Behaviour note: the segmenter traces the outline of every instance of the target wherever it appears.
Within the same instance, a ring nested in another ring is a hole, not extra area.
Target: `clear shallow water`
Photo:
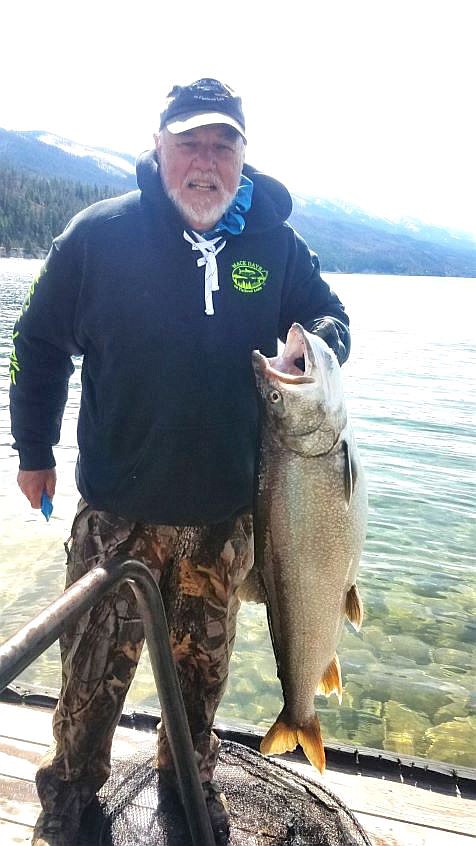
[[[475,559],[476,468],[475,443],[476,395],[475,280],[331,275],[325,276],[343,300],[352,318],[353,356],[344,369],[347,397],[369,482],[370,510],[369,530],[359,580],[365,604],[365,622],[360,635],[346,631],[339,650],[345,685],[342,707],[332,698],[315,697],[326,739],[476,766],[476,626],[474,619],[476,592]],[[49,524],[29,507],[16,488],[17,460],[11,445],[7,407],[8,369],[11,329],[39,261],[0,259],[0,558],[2,569],[0,596],[1,638],[11,635],[62,590],[64,577],[64,541],[68,536],[77,498],[74,482],[75,430],[79,396],[79,370],[73,375],[60,446],[56,451],[59,480],[54,515]],[[281,709],[281,695],[263,607],[243,605],[228,689],[217,718],[269,727]],[[58,687],[58,648],[54,646],[20,677],[21,683]],[[148,661],[144,654],[128,699],[129,705],[155,706],[157,702]]]

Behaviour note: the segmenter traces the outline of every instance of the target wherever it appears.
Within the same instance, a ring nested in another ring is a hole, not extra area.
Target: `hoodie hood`
[[[243,231],[247,234],[257,234],[271,230],[285,222],[290,216],[292,209],[292,199],[286,187],[277,180],[257,170],[246,163],[243,168],[244,175],[251,179],[254,185],[252,206],[246,215],[246,223]],[[136,169],[138,186],[142,193],[143,197],[155,207],[159,207],[176,221],[181,228],[187,228],[180,214],[165,192],[160,175],[160,168],[154,149],[141,154],[137,161]]]

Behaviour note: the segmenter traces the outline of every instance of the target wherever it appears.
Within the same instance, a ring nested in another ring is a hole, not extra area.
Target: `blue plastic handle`
[[[53,511],[53,504],[46,491],[43,491],[41,501],[41,511],[47,521],[49,520]]]

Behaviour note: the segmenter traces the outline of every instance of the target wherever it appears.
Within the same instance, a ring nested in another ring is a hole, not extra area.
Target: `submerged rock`
[[[432,759],[472,767],[476,766],[476,718],[472,717],[458,718],[431,728],[426,733],[426,738],[428,742],[427,756]]]
[[[435,663],[443,666],[464,669],[474,669],[475,663],[473,648],[468,648],[467,652],[460,649],[451,648],[445,647],[447,648],[438,648],[434,650],[434,659]]]
[[[461,700],[460,702],[453,702],[439,709],[433,716],[433,724],[436,725],[443,723],[449,722],[457,717],[467,717],[467,709]]]
[[[327,741],[340,742],[357,746],[365,746],[373,748],[382,748],[384,737],[383,724],[379,716],[363,713],[352,708],[340,707],[338,705],[334,708],[318,709],[319,718],[324,735]]]
[[[237,694],[248,696],[252,696],[254,692],[254,688],[249,679],[242,677],[236,679],[236,681],[232,683],[231,688],[232,692],[236,695]]]
[[[381,627],[374,625],[364,625],[362,632],[362,637],[364,645],[368,648],[370,646],[376,655],[379,655],[381,647],[382,641],[386,636]]]
[[[367,649],[358,646],[354,649],[341,650],[341,665],[344,683],[349,674],[365,670],[372,666],[375,668],[377,665],[377,661],[373,652]]]
[[[361,710],[366,714],[369,714],[375,717],[382,717],[383,707],[382,703],[377,700],[372,699],[368,698],[362,697],[360,703]]]
[[[450,703],[467,697],[467,692],[459,685],[431,676],[423,671],[420,667],[412,669],[392,671],[383,665],[381,674],[369,673],[364,681],[366,696],[384,703],[392,700],[400,703],[412,711],[430,719],[437,710]]]
[[[428,644],[412,636],[400,634],[398,635],[393,635],[382,641],[381,648],[381,655],[397,655],[413,661],[417,664],[429,664],[431,659],[431,653]]]
[[[414,630],[416,636],[427,643],[432,646],[436,645],[446,648],[454,648],[456,644],[460,643],[465,640],[467,626],[459,620],[443,617],[435,615],[432,620],[416,624]]]
[[[431,726],[430,720],[395,701],[391,700],[383,706],[383,718],[385,729],[384,749],[404,754],[424,756],[429,742],[425,737],[425,733]]]

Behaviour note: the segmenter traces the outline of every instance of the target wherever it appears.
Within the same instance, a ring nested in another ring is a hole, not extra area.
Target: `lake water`
[[[346,631],[339,650],[345,687],[343,702],[315,697],[326,740],[372,747],[476,767],[476,628],[474,617],[476,594],[475,558],[476,468],[474,425],[476,417],[476,348],[475,344],[476,280],[324,274],[346,305],[352,321],[353,351],[344,369],[346,393],[369,482],[370,522],[359,582],[365,605],[365,621],[360,635]],[[78,499],[74,484],[75,430],[79,398],[79,368],[72,379],[60,446],[56,451],[59,481],[53,516],[48,525],[38,512],[33,512],[16,488],[17,457],[11,446],[7,403],[10,333],[28,286],[40,263],[35,261],[0,258],[0,556],[2,575],[0,592],[1,638],[8,637],[63,590],[65,541]],[[242,721],[268,728],[281,709],[281,695],[263,607],[243,605],[228,689],[217,716],[225,722]],[[21,684],[59,687],[58,649],[55,645],[18,679]],[[157,706],[157,699],[147,658],[144,654],[128,699],[128,705]]]

